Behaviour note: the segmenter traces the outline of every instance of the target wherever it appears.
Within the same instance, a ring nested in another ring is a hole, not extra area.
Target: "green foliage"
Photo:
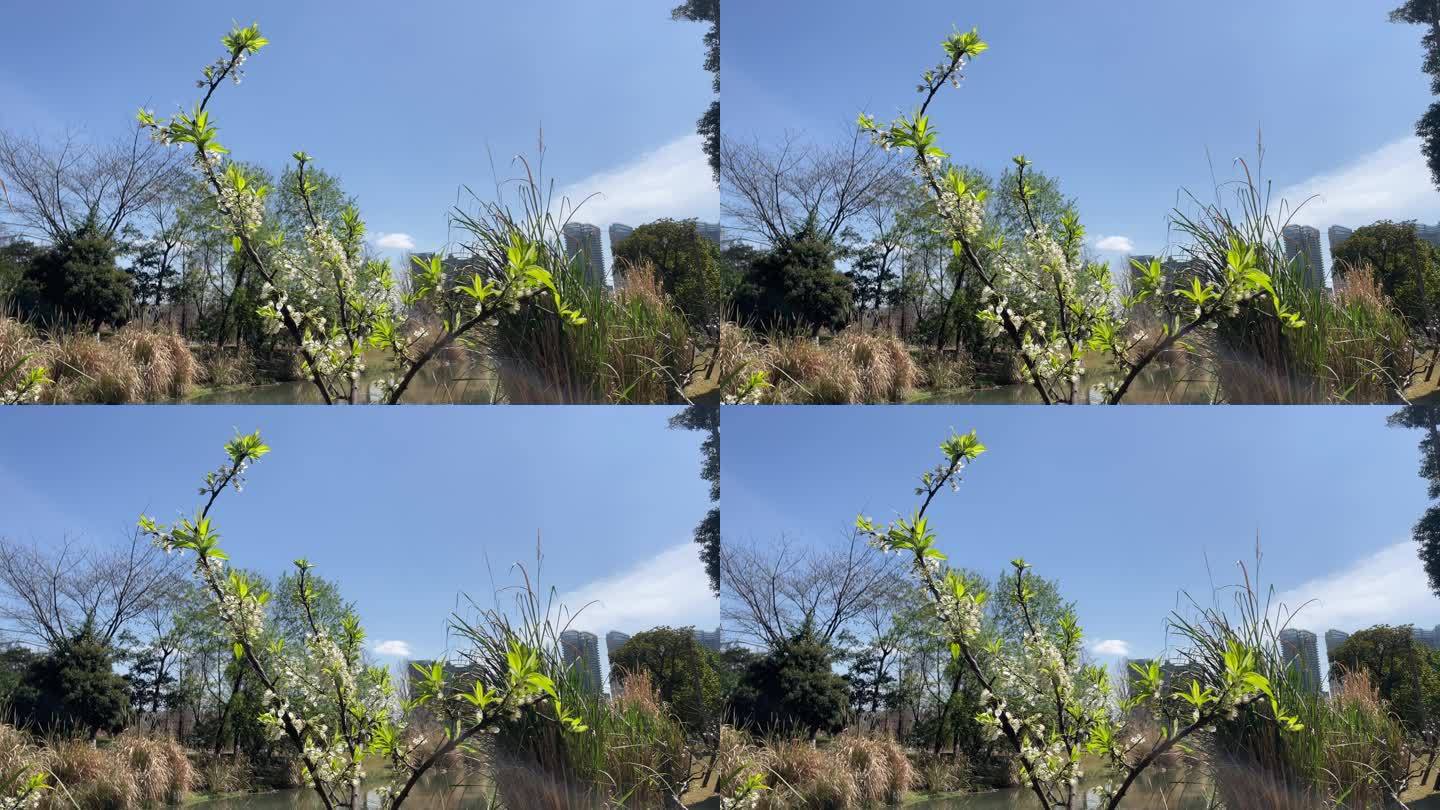
[[[1383,220],[1357,229],[1334,254],[1334,263],[1343,273],[1364,267],[1371,268],[1383,291],[1411,324],[1418,328],[1428,328],[1440,298],[1440,249],[1420,238],[1414,222],[1395,222]]]
[[[13,698],[14,715],[22,725],[62,733],[81,729],[93,738],[99,731],[115,732],[123,728],[130,709],[128,685],[124,677],[112,671],[115,654],[88,626],[65,644],[30,661]]]
[[[671,11],[672,19],[708,23],[704,39],[706,54],[704,69],[712,74],[713,92],[720,94],[720,0],[686,0]],[[704,147],[713,175],[718,182],[720,170],[720,102],[718,98],[709,105],[706,111],[697,122],[697,132],[701,135]]]
[[[132,296],[131,278],[116,266],[116,247],[93,219],[88,220],[65,240],[34,256],[29,263],[26,274],[14,291],[16,303],[22,314],[46,323],[77,323],[87,325],[118,325],[128,319]]]
[[[1427,730],[1433,722],[1440,723],[1440,652],[1427,647],[1416,640],[1411,626],[1378,625],[1352,634],[1337,650],[1329,650],[1331,679],[1337,683],[1347,674],[1364,670],[1370,683],[1403,721],[1417,735]]]
[[[693,635],[693,628],[658,627],[635,635],[610,656],[612,688],[634,673],[646,672],[662,700],[669,704],[677,716],[688,729],[698,734],[708,732],[720,715],[720,685],[715,669],[714,654],[700,645]]]
[[[672,297],[694,328],[704,329],[718,319],[718,303],[720,299],[720,281],[718,247],[698,233],[696,220],[660,220],[637,227],[621,244],[615,252],[614,260],[617,268],[651,266],[666,293]],[[623,277],[615,280],[618,287],[623,283]]]
[[[849,701],[849,690],[846,680],[831,670],[837,654],[808,628],[747,663],[743,677],[731,697],[731,712],[736,725],[764,733],[802,731],[813,737],[820,732],[833,732],[842,728]]]
[[[755,323],[773,329],[802,328],[817,336],[822,329],[840,330],[849,319],[852,297],[849,280],[835,270],[835,249],[812,226],[753,259],[747,273],[734,294],[734,306],[741,321]]]
[[[702,460],[701,477],[710,484],[709,500],[717,506],[709,510],[694,532],[694,540],[700,547],[700,557],[705,566],[711,588],[718,596],[720,587],[720,510],[718,506],[720,498],[720,421],[719,408],[713,404],[694,404],[672,417],[668,423],[671,428],[703,431],[707,434],[701,446]]]

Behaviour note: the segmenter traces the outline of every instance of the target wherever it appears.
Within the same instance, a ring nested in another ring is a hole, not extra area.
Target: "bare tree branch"
[[[747,143],[736,138],[721,139],[721,177],[722,209],[728,228],[749,238],[774,245],[792,238],[810,222],[821,237],[834,240],[848,221],[865,210],[875,199],[896,189],[905,179],[893,160],[853,126],[847,140],[828,146],[808,144],[788,132],[776,147],[763,146],[757,139]]]
[[[108,548],[84,547],[69,538],[50,548],[28,545],[0,538],[0,617],[9,632],[26,641],[52,647],[64,646],[87,625],[101,642],[109,645],[124,629],[173,592],[176,570],[173,561],[136,533],[124,545]]]

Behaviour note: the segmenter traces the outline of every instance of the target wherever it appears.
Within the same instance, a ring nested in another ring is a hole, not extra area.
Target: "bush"
[[[896,741],[849,732],[843,733],[821,746],[805,740],[778,738],[756,743],[740,732],[726,725],[721,730],[717,788],[721,795],[730,795],[746,776],[757,773],[763,775],[767,790],[763,791],[756,806],[760,810],[788,810],[802,808],[809,810],[854,810],[898,804],[915,779],[912,767],[903,749]]]
[[[57,332],[43,339],[29,324],[0,315],[0,368],[29,356],[25,369],[40,366],[47,368],[54,383],[41,389],[42,401],[50,403],[119,404],[146,402],[185,397],[204,371],[184,339],[174,332],[131,324],[106,339],[94,334],[74,332]]]
[[[777,333],[762,338],[732,324],[726,324],[721,335],[722,376],[732,388],[742,382],[749,373],[764,370],[771,386],[761,394],[759,401],[765,404],[858,404],[902,401],[927,378],[902,340],[892,335],[846,330],[824,343],[803,336]]]
[[[662,288],[652,268],[641,265],[624,272],[625,286],[613,293],[560,272],[558,282],[565,300],[583,311],[589,320],[581,329],[567,326],[547,301],[531,301],[518,312],[501,318],[494,350],[499,383],[509,402],[535,404],[582,403],[664,404],[677,402],[697,367],[698,343],[686,316]]]

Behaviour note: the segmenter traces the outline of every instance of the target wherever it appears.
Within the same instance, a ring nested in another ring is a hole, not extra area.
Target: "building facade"
[[[581,686],[586,691],[597,695],[602,693],[604,681],[601,674],[599,654],[598,638],[594,633],[572,630],[566,630],[561,633],[560,639],[564,664],[575,672]]]
[[[1313,632],[1292,628],[1288,628],[1280,632],[1279,637],[1282,659],[1298,676],[1302,687],[1313,692],[1319,692],[1322,681],[1318,650],[1318,638]]]
[[[1294,224],[1283,227],[1282,234],[1286,259],[1292,261],[1300,260],[1305,286],[1323,290],[1326,286],[1322,251],[1319,230],[1314,227]]]
[[[576,257],[580,257],[583,276],[587,283],[601,287],[605,287],[605,262],[600,227],[591,224],[574,222],[569,222],[562,227],[562,234],[564,239],[567,257],[573,261]]]

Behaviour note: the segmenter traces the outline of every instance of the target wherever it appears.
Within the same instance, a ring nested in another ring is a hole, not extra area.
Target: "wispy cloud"
[[[1116,639],[1109,639],[1091,643],[1091,651],[1095,654],[1100,656],[1121,657],[1128,657],[1130,654],[1130,645],[1127,641]]]
[[[1324,228],[1337,224],[1358,227],[1382,219],[1400,220],[1413,219],[1430,222],[1440,219],[1440,195],[1432,184],[1430,172],[1421,151],[1420,138],[1407,135],[1345,165],[1282,189],[1275,197],[1276,202],[1284,200],[1293,214],[1292,222]]]
[[[662,218],[696,218],[706,221],[719,221],[719,195],[698,134],[688,134],[617,166],[597,173],[561,188],[560,194],[574,204],[584,201],[573,219],[605,227],[616,222],[636,225]]]
[[[1431,626],[1440,621],[1440,601],[1431,591],[1413,542],[1405,541],[1386,547],[1374,555],[1355,561],[1346,567],[1278,594],[1277,602],[1289,610],[1300,609],[1290,624],[1321,634],[1331,628],[1353,631],[1381,623]]]
[[[385,233],[381,232],[374,235],[372,242],[377,248],[389,250],[415,250],[415,243],[413,237],[405,233]]]
[[[385,640],[377,643],[373,646],[374,652],[379,655],[406,658],[412,657],[412,651],[408,642],[401,640]]]
[[[561,596],[562,603],[571,609],[580,611],[570,627],[602,634],[610,630],[633,632],[661,625],[679,626],[690,625],[713,628],[719,624],[718,600],[709,589],[707,577],[695,543],[687,541],[669,548],[627,570],[590,582]]]
[[[1135,249],[1134,243],[1129,237],[1117,235],[1110,236],[1096,237],[1095,246],[1098,250],[1105,252],[1125,253],[1126,254],[1133,253]]]

